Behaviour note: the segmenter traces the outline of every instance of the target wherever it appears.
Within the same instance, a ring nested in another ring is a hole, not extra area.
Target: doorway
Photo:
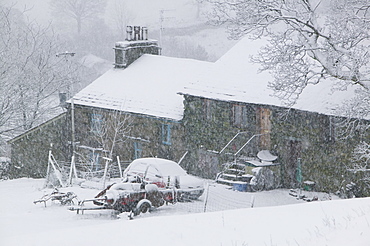
[[[260,149],[265,150],[270,150],[271,144],[271,139],[270,135],[271,129],[271,110],[267,108],[259,108],[258,111],[257,115],[257,119],[259,124],[260,131],[259,133],[261,134],[260,139]]]
[[[299,140],[288,140],[286,144],[286,148],[284,162],[282,168],[283,166],[283,183],[285,187],[289,188],[293,188],[297,187],[298,183],[296,177],[297,171],[297,167],[298,159],[301,158],[302,144],[303,143]]]

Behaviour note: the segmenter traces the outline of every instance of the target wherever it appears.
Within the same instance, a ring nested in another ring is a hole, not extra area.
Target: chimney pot
[[[133,30],[132,26],[127,26],[126,29],[127,35],[126,39],[127,41],[131,41],[132,39],[132,34]]]
[[[134,26],[134,40],[141,40],[140,34],[140,30],[141,30],[140,26]]]
[[[126,41],[122,42],[116,42],[114,49],[115,51],[115,68],[125,68],[137,59],[143,54],[160,55],[160,48],[158,45],[158,41],[148,39],[148,31],[147,27],[135,26],[127,26],[126,29],[127,34]]]
[[[142,27],[142,31],[141,29],[142,32],[141,37],[142,35],[142,40],[148,40],[148,31],[147,27]]]

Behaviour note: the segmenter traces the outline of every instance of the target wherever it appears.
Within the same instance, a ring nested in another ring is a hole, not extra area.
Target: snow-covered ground
[[[43,189],[44,179],[23,179],[0,181],[1,202],[0,207],[0,245],[133,245],[137,246],[176,245],[213,245],[217,246],[280,245],[370,245],[370,198],[342,200],[337,199],[313,202],[304,202],[289,195],[287,190],[278,190],[252,193],[232,191],[225,186],[211,183],[209,190],[207,204],[204,201],[206,194],[197,201],[189,203],[179,203],[161,207],[150,213],[140,215],[129,221],[125,214],[121,214],[120,219],[113,218],[108,211],[87,211],[83,215],[72,212],[57,203],[48,203],[46,208],[42,203],[33,205],[33,201],[39,199],[42,195],[51,191],[51,189]],[[79,199],[91,198],[97,194],[98,190],[74,187],[60,189],[63,191],[72,191],[76,193]],[[319,193],[309,195],[317,195],[321,200],[328,199],[327,195]],[[254,199],[254,207],[251,209],[251,203]]]

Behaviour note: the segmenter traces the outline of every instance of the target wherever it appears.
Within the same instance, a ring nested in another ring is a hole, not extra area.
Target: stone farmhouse
[[[102,167],[103,157],[114,159],[119,155],[121,162],[129,162],[140,157],[159,157],[179,161],[188,172],[212,179],[224,168],[223,164],[232,161],[247,163],[247,166],[258,167],[262,162],[256,158],[258,153],[265,150],[278,159],[272,164],[264,166],[272,171],[276,182],[267,188],[297,186],[297,171],[301,172],[304,180],[314,180],[317,189],[333,191],[339,186],[352,150],[362,136],[355,141],[336,141],[336,123],[343,117],[335,109],[353,96],[355,88],[348,87],[344,90],[331,90],[335,84],[329,81],[318,85],[309,86],[298,99],[295,104],[288,105],[277,98],[267,84],[273,78],[267,73],[259,73],[257,65],[250,62],[249,55],[255,54],[261,44],[243,39],[215,63],[186,59],[160,56],[160,48],[155,40],[146,39],[145,29],[141,29],[141,37],[133,32],[128,34],[127,40],[115,44],[115,66],[78,93],[68,103],[67,112],[17,137],[10,141],[12,152],[12,165],[18,175],[40,177],[46,174],[47,154],[52,142],[54,157],[62,162],[69,162],[74,149],[79,163],[89,163],[97,170]]]
[[[182,121],[186,131],[185,137],[194,159],[196,173],[206,170],[205,177],[215,177],[220,170],[220,164],[235,160],[245,165],[255,167],[267,167],[275,172],[275,183],[271,186],[298,187],[297,174],[298,170],[304,181],[314,181],[317,190],[336,191],[347,172],[346,167],[349,162],[355,144],[362,140],[369,139],[369,135],[358,135],[353,140],[339,141],[338,137],[339,129],[337,123],[342,122],[343,118],[342,112],[338,111],[338,107],[354,96],[356,87],[350,86],[340,90],[334,81],[325,81],[317,85],[309,85],[298,98],[295,103],[289,105],[275,96],[273,90],[268,87],[268,82],[273,80],[269,73],[259,71],[258,65],[251,63],[249,59],[251,55],[256,55],[262,42],[243,39],[217,61],[209,72],[210,76],[204,77],[186,85],[180,93],[184,98],[184,117]],[[257,154],[264,150],[268,150],[273,155],[278,156],[277,161],[280,165],[264,165],[255,161]],[[223,148],[235,135],[238,135],[225,150]],[[249,141],[249,143],[239,152],[240,148]]]
[[[11,151],[14,175],[41,177],[45,176],[50,145],[53,144],[53,155],[58,161],[67,163],[71,161],[72,151],[75,150],[77,163],[90,163],[94,170],[100,169],[105,162],[104,157],[115,160],[118,155],[121,162],[128,163],[137,158],[144,157],[159,157],[179,161],[186,152],[186,145],[184,137],[184,127],[181,123],[183,115],[183,97],[177,93],[190,81],[194,80],[207,70],[211,63],[201,61],[160,56],[160,48],[157,41],[148,39],[145,28],[140,28],[139,34],[133,30],[128,35],[127,40],[115,43],[115,62],[112,68],[74,96],[71,100],[67,101],[67,112],[11,140]]]

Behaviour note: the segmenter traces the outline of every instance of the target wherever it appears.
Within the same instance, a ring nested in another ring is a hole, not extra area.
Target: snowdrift
[[[41,204],[34,205],[32,201],[38,198],[46,191],[42,189],[44,180],[19,179],[0,182],[0,192],[2,199],[0,206],[0,245],[134,245],[138,246],[181,245],[228,245],[232,246],[241,245],[364,245],[369,245],[370,239],[370,198],[324,201],[277,206],[248,208],[204,213],[177,213],[175,209],[169,209],[139,216],[133,220],[129,220],[122,214],[120,219],[113,219],[106,214],[92,214],[78,215],[57,204],[52,204],[45,207]],[[78,194],[80,199],[88,198],[96,194],[96,190],[73,187],[68,189]],[[268,193],[276,199],[292,199],[288,196],[275,196]],[[237,197],[248,193],[234,192]]]

